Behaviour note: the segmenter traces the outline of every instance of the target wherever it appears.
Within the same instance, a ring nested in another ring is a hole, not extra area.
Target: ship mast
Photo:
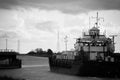
[[[99,22],[98,11],[97,13],[96,22],[97,20],[96,25],[97,28],[98,26],[98,20]]]
[[[103,19],[104,22],[104,18],[103,17],[99,17],[98,13],[97,11],[97,16],[95,17],[91,17],[96,19],[96,24],[95,22],[96,27],[99,27],[99,20]]]

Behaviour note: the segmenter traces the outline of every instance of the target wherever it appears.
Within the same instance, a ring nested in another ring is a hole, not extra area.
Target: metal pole
[[[66,43],[66,52],[67,50],[67,41]]]
[[[98,13],[97,11],[97,15],[96,19],[97,23],[96,22],[96,27],[98,27],[98,23],[99,19],[98,17]]]
[[[7,44],[8,46],[7,41],[8,41],[6,37],[6,51],[7,49]]]
[[[18,40],[18,53],[20,50],[20,40]]]
[[[59,42],[59,31],[58,29],[57,41],[57,49],[58,53],[60,49],[59,45],[60,47]]]
[[[67,52],[67,44],[68,40],[66,39],[69,37],[65,36],[64,40],[65,38],[65,45],[66,47],[65,48]]]
[[[90,20],[90,16],[89,18],[89,30],[90,28],[91,23]]]

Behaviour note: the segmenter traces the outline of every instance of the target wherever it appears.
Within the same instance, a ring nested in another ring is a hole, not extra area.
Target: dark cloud
[[[24,4],[26,4],[30,6],[39,7],[40,9],[55,10],[59,10],[66,13],[75,13],[86,12],[96,10],[120,10],[120,5],[119,7],[120,1],[120,0],[24,0]]]
[[[19,3],[18,0],[0,0],[0,8],[7,9],[11,9],[11,8],[16,6],[20,4]]]
[[[56,25],[52,22],[50,21],[46,21],[48,22],[38,23],[36,24],[36,28],[39,30],[44,31],[53,32],[51,33],[55,32],[55,31],[57,27],[58,26],[54,26]]]
[[[86,8],[94,10],[101,10],[101,9],[103,10],[106,9],[104,10],[109,9],[116,9],[120,10],[120,5],[119,7],[120,1],[120,0],[84,0],[82,6],[84,6],[85,7],[86,5]]]
[[[8,7],[14,6],[14,7],[18,5],[22,7],[27,7],[25,6],[30,7],[36,7],[41,9],[54,10],[59,10],[66,13],[75,13],[86,12],[96,10],[120,10],[120,5],[119,7],[120,1],[120,0],[0,0],[0,8],[10,8]]]

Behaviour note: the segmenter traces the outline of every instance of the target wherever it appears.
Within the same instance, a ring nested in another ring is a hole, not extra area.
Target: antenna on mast
[[[95,22],[96,27],[99,27],[99,22],[102,18],[104,22],[104,18],[103,17],[99,17],[98,13],[97,11],[97,16],[95,17],[91,17],[96,19],[96,24]]]

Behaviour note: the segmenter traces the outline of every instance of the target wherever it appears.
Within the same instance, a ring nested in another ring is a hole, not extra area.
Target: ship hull
[[[84,62],[76,60],[63,60],[59,59],[49,58],[50,71],[58,73],[68,74],[72,75],[83,76],[87,76],[102,77],[120,77],[120,64],[113,62],[96,62],[94,61]]]

